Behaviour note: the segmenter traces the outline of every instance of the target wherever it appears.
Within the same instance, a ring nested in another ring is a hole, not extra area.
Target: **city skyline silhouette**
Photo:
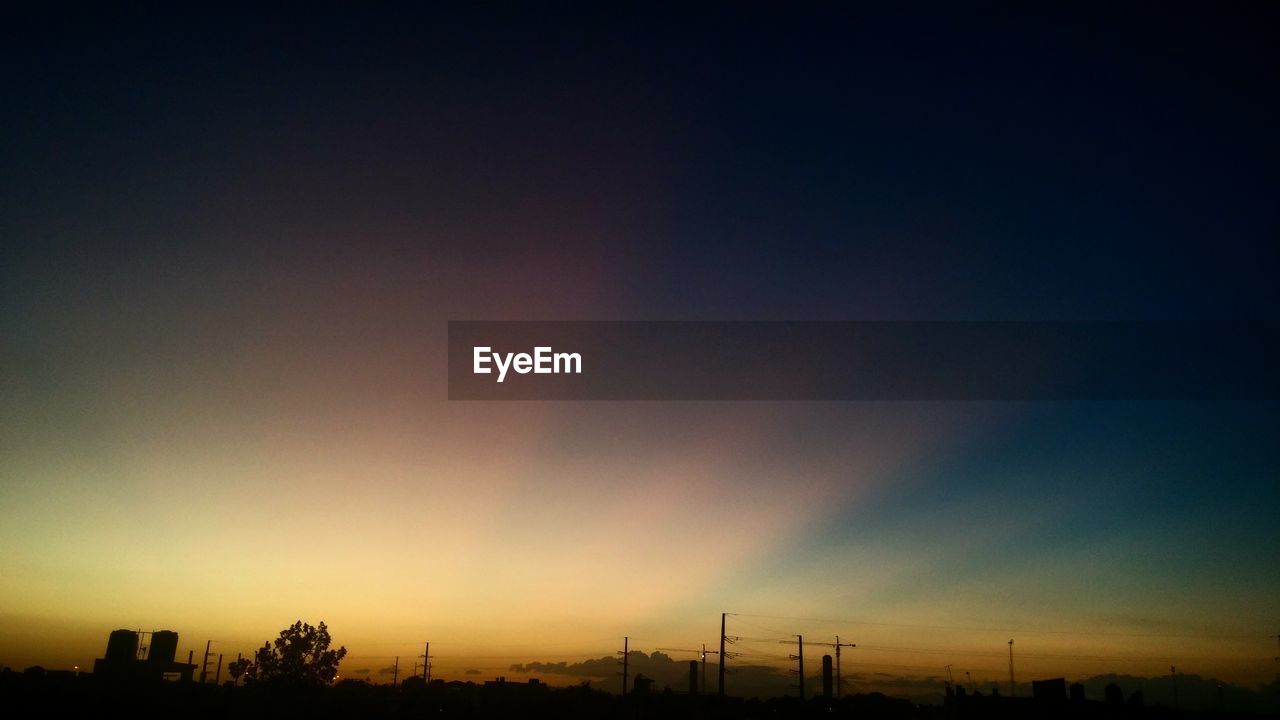
[[[428,642],[419,658],[430,658],[429,666],[416,661],[401,674],[401,656],[389,668],[351,668],[345,647],[335,647],[323,620],[316,629],[300,620],[253,653],[230,660],[210,640],[198,662],[193,649],[184,662],[177,659],[179,634],[170,630],[143,632],[124,629],[112,630],[103,656],[89,669],[0,668],[0,686],[9,708],[31,710],[33,699],[59,689],[66,695],[50,704],[40,700],[46,709],[86,707],[126,692],[144,713],[163,696],[176,697],[165,686],[204,686],[204,693],[185,692],[182,706],[234,713],[265,702],[283,712],[301,712],[320,692],[335,693],[332,701],[344,705],[363,695],[366,712],[382,703],[407,703],[419,709],[399,712],[456,712],[460,697],[487,716],[544,709],[553,697],[563,711],[578,712],[610,695],[620,698],[633,713],[698,714],[712,711],[723,717],[755,717],[761,713],[790,715],[816,711],[905,716],[935,708],[947,713],[1033,717],[1046,713],[1067,713],[1080,717],[1196,712],[1271,713],[1276,685],[1251,688],[1170,668],[1166,677],[1107,673],[1075,678],[1026,678],[1026,660],[1060,663],[1065,656],[1021,655],[1023,675],[1015,681],[1011,640],[1009,680],[975,677],[968,669],[958,681],[949,662],[943,675],[916,676],[864,671],[862,658],[850,656],[850,673],[833,664],[830,647],[932,654],[925,648],[889,648],[809,639],[809,651],[826,649],[818,674],[798,676],[768,664],[769,652],[759,652],[759,643],[796,643],[800,654],[785,656],[795,662],[804,656],[803,635],[783,639],[725,635],[723,650],[709,652],[729,658],[731,687],[708,684],[705,663],[673,657],[691,653],[705,662],[708,651],[687,648],[635,649],[576,662],[512,664],[506,674],[483,680],[481,669],[467,669],[465,679],[440,677]],[[759,622],[833,622],[780,616],[728,614],[740,625],[767,631]],[[949,653],[947,659],[960,662],[993,655],[992,653]],[[329,714],[346,712],[328,704]],[[371,660],[357,655],[355,666]],[[1115,663],[1126,659],[1093,657]],[[889,667],[926,669],[927,665]]]

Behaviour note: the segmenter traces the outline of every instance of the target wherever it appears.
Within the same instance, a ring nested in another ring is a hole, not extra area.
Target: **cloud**
[[[871,689],[882,690],[887,687],[892,688],[903,688],[922,689],[937,693],[940,698],[945,691],[944,679],[937,676],[903,676],[890,673],[877,672],[866,675],[857,673],[844,675],[844,680],[847,687],[851,685],[864,684],[868,685]]]
[[[605,689],[621,689],[621,659],[616,656],[606,656],[572,663],[564,662],[534,662],[510,665],[509,672],[539,674],[599,680]],[[726,684],[727,691],[735,695],[781,695],[787,692],[794,679],[784,670],[767,666],[732,663],[727,669]],[[692,658],[678,659],[659,651],[647,654],[642,651],[632,651],[628,657],[628,668],[632,677],[642,674],[654,680],[656,689],[670,688],[677,691],[686,691],[689,686],[689,663]],[[713,660],[706,667],[707,692],[715,692],[718,679],[718,666]],[[697,666],[698,683],[702,683],[702,665]]]
[[[574,663],[560,662],[533,662],[525,664],[513,664],[509,669],[514,672],[546,674],[591,678],[604,678],[621,675],[621,658],[614,656],[606,656]],[[634,651],[628,654],[629,668],[632,674],[642,673],[649,677],[660,678],[669,675],[678,668],[687,679],[687,661],[678,661],[658,650],[649,655],[641,651]]]
[[[481,671],[478,669],[467,669],[464,674],[469,675],[480,675]]]

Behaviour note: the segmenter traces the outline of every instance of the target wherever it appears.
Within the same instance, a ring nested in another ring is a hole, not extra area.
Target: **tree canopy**
[[[332,682],[337,673],[338,665],[347,652],[344,646],[334,650],[330,650],[331,638],[326,625],[322,620],[317,627],[298,621],[290,627],[280,632],[280,637],[257,650],[254,665],[249,673],[256,681],[283,684],[313,686],[323,686]]]

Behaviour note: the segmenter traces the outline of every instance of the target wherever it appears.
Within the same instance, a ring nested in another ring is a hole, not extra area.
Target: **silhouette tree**
[[[241,658],[231,661],[228,665],[228,671],[234,685],[238,685],[240,677],[252,678],[254,669],[252,664],[248,658]]]
[[[329,649],[331,639],[325,623],[321,621],[317,627],[297,621],[290,627],[280,632],[280,637],[257,650],[254,664],[250,673],[257,681],[278,684],[320,687],[329,684],[337,674],[338,665],[347,652],[344,646],[334,650]]]

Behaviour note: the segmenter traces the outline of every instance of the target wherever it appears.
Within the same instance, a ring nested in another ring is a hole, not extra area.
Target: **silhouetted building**
[[[823,698],[831,701],[833,684],[832,679],[832,657],[829,655],[824,655],[822,659],[822,671],[823,693]]]
[[[1069,689],[1070,696],[1070,700],[1075,703],[1085,702],[1086,698],[1085,693],[1085,686],[1078,682],[1072,684]]]
[[[1032,694],[1034,699],[1039,702],[1064,702],[1067,698],[1067,689],[1064,677],[1044,680],[1036,680],[1032,681]]]
[[[654,680],[641,674],[637,674],[633,681],[632,693],[641,695],[650,694]]]
[[[152,641],[147,660],[138,660],[139,637],[137,631],[121,629],[110,634],[107,648],[103,658],[95,660],[94,669],[95,676],[124,682],[174,680],[192,681],[195,664],[175,662],[178,639],[176,632],[166,630],[153,632]]]
[[[148,662],[170,664],[175,663],[178,641],[178,635],[175,631],[161,630],[152,634],[150,647],[148,653]]]
[[[1111,705],[1123,705],[1124,701],[1122,690],[1115,682],[1107,684],[1104,690],[1104,695],[1106,704]]]
[[[505,676],[500,676],[493,680],[484,682],[484,688],[491,689],[516,692],[533,691],[541,691],[546,689],[547,685],[537,678],[529,678],[525,683],[508,681]],[[464,686],[468,684],[461,682],[457,684]]]
[[[125,629],[121,629],[110,632],[108,645],[104,655],[103,661],[107,663],[116,664],[128,663],[137,659],[139,644],[139,637],[137,631]]]
[[[689,681],[689,691],[690,695],[698,695],[698,670],[699,666],[697,660],[691,660],[689,663],[689,673],[688,677]]]

